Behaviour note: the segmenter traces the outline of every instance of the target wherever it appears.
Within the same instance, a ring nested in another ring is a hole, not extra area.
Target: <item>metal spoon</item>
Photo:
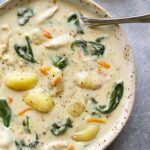
[[[85,25],[92,26],[94,27],[95,26],[108,25],[112,24],[116,24],[131,23],[150,23],[150,14],[144,14],[146,15],[132,17],[122,18],[94,18],[84,17],[83,15],[82,19],[85,24]]]

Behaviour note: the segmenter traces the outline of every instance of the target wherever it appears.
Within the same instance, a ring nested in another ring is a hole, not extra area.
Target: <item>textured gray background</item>
[[[137,72],[137,90],[134,108],[131,116],[125,128],[122,132],[118,137],[108,149],[109,150],[150,150],[150,91],[149,93],[150,87],[150,24],[132,24],[128,25],[123,25],[123,27],[128,37],[130,45],[132,46],[134,55],[135,57]],[[94,0],[99,3],[110,12],[111,12],[113,16],[117,16],[120,17],[133,15],[142,14],[150,12],[150,0]],[[0,2],[2,1],[4,0],[0,0]]]

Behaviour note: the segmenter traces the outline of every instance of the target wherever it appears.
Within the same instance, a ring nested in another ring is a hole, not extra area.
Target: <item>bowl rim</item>
[[[131,65],[133,66],[131,66],[134,73],[133,75],[132,82],[132,89],[131,93],[132,93],[130,106],[128,110],[128,112],[125,119],[124,120],[122,127],[118,128],[117,127],[117,132],[114,133],[112,137],[113,138],[107,139],[107,140],[103,146],[102,148],[101,146],[101,150],[108,148],[112,142],[116,139],[127,123],[128,120],[131,115],[133,109],[134,101],[135,103],[136,87],[136,66],[134,57],[131,46],[129,49],[130,53],[130,58],[132,62]],[[88,4],[93,6],[97,8],[97,9],[105,14],[109,17],[112,18],[111,14],[104,8],[99,4],[93,0],[77,0],[81,3],[88,3]],[[21,1],[19,0],[14,0],[16,1],[10,0],[4,0],[4,1],[0,3],[0,10],[4,8],[6,6],[7,8],[7,4],[11,3],[9,2],[15,3],[17,1]],[[120,25],[116,25],[119,27],[119,30],[122,34],[126,43],[128,44],[129,43],[127,39],[127,37],[124,31]],[[96,148],[92,149],[92,150],[96,150],[94,149]]]
[[[107,147],[111,145],[109,144],[113,144],[111,143],[117,138],[124,128],[128,121],[131,115],[135,101],[136,91],[136,66],[135,59],[134,57],[132,48],[130,46],[130,56],[132,60],[132,67],[134,68],[132,68],[135,73],[133,77],[133,88],[132,86],[133,90],[132,88],[133,92],[132,103],[129,105],[131,106],[129,110],[128,109],[128,114],[125,120],[124,121],[124,126],[122,128],[118,129],[118,131],[112,139],[109,139],[106,145],[103,149],[109,148]],[[99,4],[93,0],[81,0],[81,1],[85,2],[84,1],[92,4],[96,7],[101,11],[105,13],[108,17],[112,18],[112,15],[103,7]],[[121,26],[119,25],[117,25],[122,33],[124,38],[125,38],[126,43],[130,44],[129,43],[129,42],[127,38],[127,36],[125,32]]]
[[[128,111],[128,116],[127,114],[125,121],[124,119],[124,123],[123,127],[119,128],[117,133],[115,134],[114,134],[113,138],[109,139],[108,140],[105,145],[102,149],[105,149],[109,147],[112,143],[119,135],[122,131],[127,123],[131,115],[135,101],[136,91],[136,66],[135,59],[134,57],[132,48],[130,46],[130,57],[132,60],[132,65],[133,69],[132,67],[134,73],[133,80],[132,90],[133,90],[132,92],[133,96],[131,101],[133,102],[130,105],[130,109]],[[94,5],[96,7],[101,11],[107,15],[107,17],[113,18],[112,17],[112,15],[108,12],[110,11],[108,11],[99,4],[93,0],[79,0],[83,2],[87,2]],[[124,39],[125,40],[127,44],[129,44],[126,33],[125,32],[121,26],[120,25],[116,25],[118,26],[120,31],[122,32]],[[94,150],[93,148],[92,150]]]

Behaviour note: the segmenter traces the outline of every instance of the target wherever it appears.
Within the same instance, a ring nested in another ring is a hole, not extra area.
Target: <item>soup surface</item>
[[[116,26],[92,28],[85,26],[82,20],[83,15],[93,17],[97,15],[84,7],[76,5],[65,0],[52,1],[46,0],[32,0],[23,2],[0,16],[0,70],[1,74],[0,91],[0,150],[28,150],[32,149],[41,150],[88,150],[98,139],[100,140],[110,132],[119,119],[122,111],[122,107],[125,99],[127,75],[127,70],[119,40],[116,38]]]

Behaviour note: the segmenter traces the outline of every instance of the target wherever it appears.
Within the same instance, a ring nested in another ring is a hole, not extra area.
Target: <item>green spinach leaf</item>
[[[31,144],[26,145],[26,147],[34,148],[38,145],[36,144],[39,144],[39,138],[38,134],[36,134],[35,139],[36,140],[30,143]]]
[[[17,11],[18,20],[18,24],[21,26],[24,26],[30,19],[30,18],[34,16],[34,13],[32,9],[30,8],[19,8]]]
[[[77,14],[73,14],[68,17],[68,22],[69,22],[73,23],[76,27],[77,33],[84,34],[83,28],[81,26],[81,16],[80,18]]]
[[[35,139],[36,140],[28,144],[27,144],[23,141],[25,140],[15,141],[15,144],[18,150],[25,150],[23,149],[27,147],[33,149],[31,148],[36,148],[36,147],[39,143],[39,138],[38,134],[36,134]]]
[[[101,43],[105,38],[106,37],[99,37],[95,40],[97,43]]]
[[[11,118],[11,110],[6,100],[4,99],[0,99],[0,117],[2,118],[3,122],[6,127],[9,127]]]
[[[64,131],[65,133],[68,128],[72,128],[72,122],[70,118],[67,118],[65,122],[59,122],[52,124],[52,126],[51,130],[52,134],[58,136],[56,135],[60,135],[64,133]]]
[[[87,108],[88,111],[87,112],[93,116],[101,118],[99,117],[101,117],[100,113],[96,110],[97,105],[98,107],[98,102],[95,100],[96,99],[92,97],[92,99],[91,97],[88,105],[88,110]]]
[[[116,108],[119,104],[121,99],[122,99],[124,88],[123,82],[119,83],[116,83],[114,86],[114,88],[111,94],[110,98],[110,102],[108,108],[101,106],[101,105],[96,108],[96,110],[102,113],[106,114],[110,113],[114,110],[116,109]]]
[[[25,130],[27,133],[31,133],[29,121],[29,116],[26,116],[25,120],[23,121],[23,125],[25,129]]]
[[[91,41],[80,40],[76,40],[71,43],[71,49],[74,50],[75,50],[76,47],[78,47],[82,49],[85,55],[89,54],[97,56],[103,55],[105,50],[105,46],[99,42],[101,42],[100,38],[99,37],[95,42]],[[102,40],[102,37],[101,38]]]
[[[74,52],[75,51],[75,47],[78,47],[82,49],[85,55],[89,54],[88,46],[87,43],[88,45],[87,41],[83,40],[75,40],[75,41],[71,43],[71,48]]]
[[[93,104],[97,104],[98,102],[94,99],[96,98],[91,97],[93,98],[90,98],[91,103]]]
[[[91,49],[90,48],[91,52],[91,55],[95,55],[98,56],[103,55],[105,50],[105,46],[100,43],[94,42],[88,42]]]
[[[15,50],[18,55],[25,60],[33,63],[37,63],[36,62],[34,58],[32,48],[30,43],[30,39],[27,35],[25,38],[25,39],[27,43],[28,44],[24,45],[15,44],[14,47]]]
[[[52,58],[52,63],[57,67],[61,69],[65,68],[68,64],[68,59],[66,57],[62,56],[56,56]]]

